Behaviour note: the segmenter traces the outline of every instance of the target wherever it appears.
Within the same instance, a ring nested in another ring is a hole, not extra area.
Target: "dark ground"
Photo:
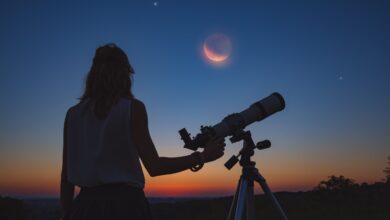
[[[296,219],[302,220],[307,219],[326,220],[330,219],[341,220],[355,219],[386,220],[390,219],[390,184],[377,183],[372,185],[359,186],[348,189],[340,190],[331,190],[300,192],[288,193],[290,192],[281,192],[275,194],[290,220]],[[229,209],[232,197],[224,197],[226,198],[204,199],[161,199],[155,198],[151,200],[151,207],[155,220],[163,220],[167,219],[172,220],[196,220],[200,219],[205,220],[211,220],[226,219]],[[7,220],[21,219],[34,220],[36,219],[43,220],[59,219],[59,203],[58,199],[40,199],[19,201],[15,199],[0,197],[0,220]],[[256,219],[278,219],[277,215],[268,199],[263,195],[257,195],[255,201]]]

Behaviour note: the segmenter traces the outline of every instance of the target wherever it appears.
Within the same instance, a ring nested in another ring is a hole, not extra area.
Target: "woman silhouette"
[[[78,104],[70,108],[67,112],[64,125],[63,161],[61,179],[61,202],[63,219],[108,219],[112,220],[127,219],[151,219],[149,205],[143,192],[144,184],[144,177],[139,160],[140,159],[151,177],[180,172],[220,158],[223,154],[225,144],[223,139],[214,139],[206,144],[205,150],[201,153],[197,152],[187,156],[171,158],[160,157],[157,152],[149,133],[146,109],[142,102],[134,98],[131,92],[131,77],[134,72],[125,53],[114,44],[108,44],[97,48],[90,71],[87,76],[85,90]],[[74,201],[73,201],[75,184],[82,189]]]

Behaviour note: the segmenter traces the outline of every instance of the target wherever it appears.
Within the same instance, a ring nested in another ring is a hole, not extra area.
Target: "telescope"
[[[213,126],[201,126],[201,132],[192,138],[185,128],[181,129],[179,132],[180,135],[185,144],[184,147],[185,148],[195,151],[199,148],[204,148],[206,144],[211,138],[216,137],[220,137],[224,138],[228,136],[234,136],[229,140],[233,143],[239,141],[234,135],[238,132],[242,131],[245,127],[252,123],[256,121],[260,121],[275,113],[284,109],[285,107],[285,102],[283,96],[276,92],[263,99],[259,101],[254,103],[248,108],[239,113],[234,113],[227,116],[219,123]]]

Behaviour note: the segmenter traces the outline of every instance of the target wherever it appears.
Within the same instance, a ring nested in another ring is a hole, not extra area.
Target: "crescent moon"
[[[209,59],[214,62],[221,62],[227,59],[229,55],[225,54],[218,54],[209,49],[206,44],[203,44],[203,49],[205,56]]]

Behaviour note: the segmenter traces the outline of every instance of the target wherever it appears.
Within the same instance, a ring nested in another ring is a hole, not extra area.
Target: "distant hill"
[[[347,219],[362,220],[370,219],[381,220],[386,220],[390,219],[390,184],[377,183],[372,185],[363,185],[341,190],[330,190],[299,192],[280,192],[275,194],[290,220],[298,219],[301,220],[326,220],[330,219],[335,220],[343,220]],[[151,201],[152,212],[155,220],[201,220],[211,220],[226,219],[228,214],[232,197],[226,197],[222,198],[207,199],[175,198],[153,198]],[[38,199],[21,201],[13,199],[0,197],[0,220],[23,219],[32,220],[36,219],[43,220],[59,219],[60,208],[58,199]],[[266,220],[278,219],[276,213],[273,209],[272,205],[264,195],[257,195],[255,198],[256,219],[268,219]],[[15,218],[8,217],[13,215]]]

